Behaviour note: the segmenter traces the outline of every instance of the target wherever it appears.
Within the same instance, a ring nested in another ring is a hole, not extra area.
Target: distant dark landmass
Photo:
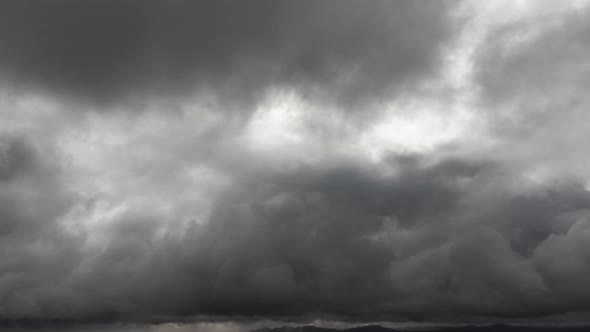
[[[248,332],[590,332],[590,325],[562,326],[531,326],[499,324],[491,325],[472,325],[448,327],[425,327],[391,328],[378,325],[367,325],[344,329],[321,327],[309,325],[299,326],[284,326],[271,328],[267,327],[252,330]],[[163,323],[141,323],[129,325],[124,324],[120,325],[114,325],[98,321],[88,322],[65,320],[0,320],[0,331],[11,331],[15,332],[34,331],[49,331],[80,332],[87,331],[98,332],[102,331],[106,332],[113,331],[123,332],[124,331],[131,332],[144,331],[145,327],[158,325]],[[186,328],[179,331],[192,331],[189,322]],[[198,331],[206,331],[199,328]]]
[[[590,332],[590,326],[518,326],[498,324],[492,325],[472,325],[457,327],[427,328],[416,330],[423,332],[558,332]],[[330,328],[311,326],[302,326],[296,327],[286,326],[274,328],[264,328],[255,330],[250,332],[402,332],[408,330],[402,329],[394,329],[376,325],[368,325],[341,330]]]

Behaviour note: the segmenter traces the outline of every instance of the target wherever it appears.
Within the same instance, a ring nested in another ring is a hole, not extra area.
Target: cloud
[[[68,212],[69,207],[76,201],[76,197],[61,185],[59,172],[50,155],[43,155],[37,150],[41,147],[35,145],[23,137],[0,137],[2,155],[0,164],[2,171],[0,194],[0,245],[2,249],[0,269],[0,293],[5,300],[0,307],[1,318],[27,316],[45,316],[53,299],[67,300],[71,294],[71,290],[64,286],[72,269],[79,263],[80,257],[78,252],[79,240],[62,230],[58,222],[59,218]],[[67,303],[61,310],[67,311]]]
[[[544,103],[549,107],[559,107],[571,102],[571,98],[582,97],[570,89],[583,85],[587,78],[585,54],[588,46],[584,36],[589,28],[585,18],[588,14],[588,6],[561,6],[541,1],[537,6],[530,4],[531,8],[517,19],[492,28],[486,39],[486,43],[480,51],[477,61],[481,62],[478,67],[479,76],[484,88],[484,94],[491,100],[510,103],[527,101],[535,103],[533,107],[542,108]],[[562,96],[557,100],[551,101],[558,95]]]
[[[583,34],[587,9],[560,5],[512,4],[507,18],[497,14],[504,4],[433,2],[374,2],[365,6],[352,1],[195,2],[88,2],[59,1],[41,4],[23,1],[0,3],[0,70],[3,74],[0,111],[0,322],[128,322],[334,319],[351,322],[407,320],[461,322],[585,319],[589,311],[587,242],[590,199],[586,146],[589,121],[582,87],[585,67]],[[370,104],[374,111],[350,116],[356,102]],[[463,13],[478,14],[465,24]],[[146,102],[137,108],[133,98]]]
[[[585,220],[590,207],[590,194],[576,181],[542,187],[515,190],[507,185],[519,177],[495,163],[454,158],[434,161],[424,156],[402,156],[376,168],[358,163],[310,168],[268,176],[252,175],[235,181],[217,196],[207,222],[190,221],[181,232],[176,213],[166,214],[146,205],[130,205],[109,217],[103,214],[101,223],[86,231],[72,232],[68,219],[47,213],[49,224],[23,234],[44,234],[45,239],[22,243],[10,249],[21,268],[18,279],[4,278],[6,298],[1,316],[14,319],[71,319],[95,321],[182,319],[193,317],[272,317],[280,319],[302,319],[306,317],[334,317],[345,320],[422,319],[454,320],[478,317],[523,317],[586,310],[584,296],[571,290],[583,286],[584,257],[573,256],[563,263],[567,270],[558,269],[554,261],[583,241]],[[100,211],[99,203],[85,203],[85,209]],[[8,279],[26,283],[18,292]],[[8,275],[16,273],[16,266],[4,265]],[[61,205],[54,194],[49,204],[55,207]],[[29,197],[15,197],[20,202],[31,202]]]
[[[237,4],[232,1],[169,1],[164,4],[158,1],[94,1],[87,3],[69,0],[61,0],[48,3],[13,1],[4,2],[1,7],[0,46],[0,69],[6,85],[104,105],[116,105],[120,102],[193,94],[195,90],[224,96],[222,100],[234,102],[236,98],[243,101],[272,85],[293,86],[323,98],[347,103],[392,91],[399,90],[436,69],[436,64],[442,43],[450,37],[453,29],[450,18],[453,2],[447,1],[418,5],[410,1],[395,2],[375,1],[368,5],[361,5],[354,1],[275,1],[263,0]]]

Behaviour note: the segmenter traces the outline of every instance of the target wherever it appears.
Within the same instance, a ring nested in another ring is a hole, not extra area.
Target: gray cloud
[[[4,83],[19,88],[31,88],[76,99],[110,105],[123,101],[136,101],[145,98],[186,95],[200,89],[216,94],[227,93],[222,99],[230,101],[256,95],[258,90],[273,85],[295,86],[326,99],[337,100],[343,99],[348,103],[387,92],[411,84],[417,78],[434,70],[442,43],[450,37],[452,28],[450,18],[453,2],[446,1],[418,5],[411,1],[373,1],[369,4],[360,4],[355,1],[276,1],[262,0],[246,3],[230,1],[169,1],[164,4],[158,1],[94,1],[83,3],[70,0],[61,0],[42,3],[30,1],[7,1],[2,3],[0,21],[0,66]]]
[[[565,7],[549,2],[540,2],[536,5],[544,9],[542,10],[533,5],[533,14],[491,29],[475,58],[477,82],[482,88],[482,102],[488,103],[493,111],[492,116],[496,118],[498,130],[506,134],[525,136],[538,133],[537,129],[562,125],[570,121],[579,121],[579,112],[588,105],[583,92],[588,84],[589,75],[586,55],[588,51],[587,33],[589,28],[587,21],[588,8]],[[558,128],[553,128],[549,133],[554,133]],[[564,111],[570,114],[564,116]]]
[[[50,155],[40,154],[37,145],[22,137],[13,136],[0,138],[1,154],[0,163],[3,175],[0,181],[0,245],[2,254],[0,260],[0,294],[4,300],[0,308],[0,316],[4,318],[21,317],[31,315],[44,316],[49,315],[54,300],[65,301],[61,313],[67,312],[71,291],[66,285],[69,273],[79,262],[79,240],[61,230],[57,223],[58,219],[65,214],[76,199],[75,195],[66,191],[61,184],[59,169]]]
[[[8,1],[0,4],[0,70],[3,74],[0,107],[0,318],[0,323],[21,322],[125,322],[336,319],[350,322],[411,320],[459,322],[587,319],[590,308],[588,250],[590,219],[586,143],[589,130],[584,93],[586,9],[558,11],[506,23],[473,3],[465,8],[482,11],[482,33],[453,15],[456,2],[375,1],[366,6],[352,1],[162,2],[149,1],[49,2]],[[205,97],[210,93],[254,116],[229,116]],[[358,102],[383,106],[361,118],[340,112]],[[131,114],[133,98],[148,100],[143,113]],[[98,112],[77,112],[70,100],[80,101]],[[419,81],[433,83],[414,90]],[[124,112],[101,112],[114,107]]]
[[[478,68],[480,79],[483,84],[485,93],[490,99],[505,102],[514,102],[517,97],[536,103],[531,107],[540,108],[544,106],[551,108],[566,106],[582,96],[573,91],[567,92],[568,89],[586,85],[588,79],[586,54],[588,46],[586,35],[589,28],[587,21],[588,8],[572,9],[564,12],[556,10],[558,14],[553,16],[549,13],[514,22],[493,30],[487,38],[485,46],[480,50],[478,61],[482,61]],[[563,97],[555,100],[557,95]],[[543,5],[551,6],[550,2]]]
[[[546,193],[541,188],[529,193],[509,193],[501,186],[496,193],[473,199],[482,181],[495,172],[492,165],[455,160],[403,171],[398,176],[373,178],[358,170],[330,169],[317,175],[313,172],[296,175],[293,185],[262,184],[248,183],[219,202],[209,224],[197,229],[191,252],[208,254],[196,256],[191,270],[199,276],[189,307],[211,314],[298,316],[313,315],[334,315],[350,319],[456,319],[462,317],[507,317],[530,316],[568,312],[570,299],[554,284],[547,284],[543,270],[549,266],[539,257],[547,255],[542,249],[559,231],[547,228],[546,224],[556,227],[566,215],[585,214],[590,204],[590,194],[576,186],[557,187]],[[530,206],[520,203],[525,200],[536,202]],[[588,310],[585,306],[574,310]],[[346,190],[349,185],[356,190]]]
[[[526,317],[588,310],[588,296],[574,290],[583,288],[586,262],[582,251],[572,256],[575,246],[582,246],[590,207],[590,194],[575,181],[514,192],[506,184],[513,175],[490,162],[451,159],[433,163],[424,157],[413,157],[411,163],[404,158],[392,158],[391,165],[398,170],[394,175],[380,175],[370,168],[355,165],[306,169],[263,177],[254,175],[231,186],[216,199],[211,215],[206,223],[191,223],[184,235],[176,236],[170,231],[163,238],[157,231],[172,220],[161,220],[154,214],[131,210],[118,216],[108,227],[97,231],[106,233],[106,242],[90,250],[84,243],[84,236],[69,232],[54,214],[45,213],[50,223],[27,232],[29,236],[44,228],[34,242],[22,243],[10,250],[20,258],[11,265],[4,259],[4,293],[3,317],[25,319],[130,320],[181,319],[197,315],[209,317],[272,317],[284,319],[301,319],[307,317],[334,317],[347,320],[434,319],[453,320],[477,317]],[[504,179],[483,194],[482,188],[498,177]],[[61,206],[56,195],[52,195],[52,206]],[[8,280],[18,280],[20,291]],[[558,268],[555,260],[563,261],[564,268]],[[18,272],[18,279],[7,277]],[[30,198],[16,197],[30,203]],[[44,251],[33,250],[43,245]],[[19,211],[27,208],[15,205]]]

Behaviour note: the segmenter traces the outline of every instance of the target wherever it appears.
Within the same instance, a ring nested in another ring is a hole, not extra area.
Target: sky
[[[590,5],[588,1],[510,0],[475,1],[345,0],[158,1],[154,0],[7,0],[0,2],[0,323],[25,322],[129,323],[138,322],[202,322],[218,331],[235,331],[234,322],[302,321],[363,322],[588,322],[590,318],[590,153],[590,98],[586,92],[590,79]]]

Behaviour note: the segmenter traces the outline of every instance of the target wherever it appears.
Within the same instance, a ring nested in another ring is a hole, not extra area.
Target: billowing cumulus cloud
[[[216,329],[241,329],[224,321],[248,322],[329,320],[342,322],[407,321],[469,323],[493,321],[546,322],[585,321],[590,311],[589,267],[590,203],[585,145],[589,131],[584,90],[586,67],[584,34],[589,8],[585,3],[522,2],[312,1],[82,1],[7,1],[0,6],[0,324],[32,323],[166,322],[217,321]]]

